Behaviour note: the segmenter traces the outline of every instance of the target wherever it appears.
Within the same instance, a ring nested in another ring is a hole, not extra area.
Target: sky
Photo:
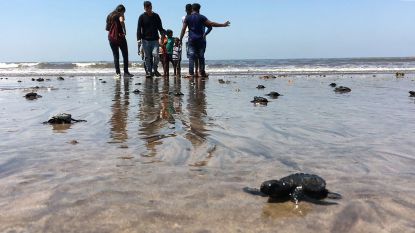
[[[234,59],[275,59],[320,58],[379,57],[415,57],[415,0],[241,0],[200,0],[201,11],[209,20],[222,23],[228,20],[232,22],[230,28],[214,28],[208,39],[206,58],[211,60]],[[143,1],[130,0],[0,0],[0,26],[1,30],[0,41],[0,62],[56,62],[79,61],[112,61],[112,54],[105,29],[106,16],[119,4],[124,4],[126,11],[127,40],[129,47],[129,56],[132,61],[140,60],[137,54],[136,33],[138,16],[143,12]],[[185,4],[190,2],[182,0],[153,0],[153,11],[160,15],[165,29],[172,29],[175,36],[179,36]]]

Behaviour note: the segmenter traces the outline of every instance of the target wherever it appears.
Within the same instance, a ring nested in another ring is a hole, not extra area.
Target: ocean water
[[[326,74],[330,73],[345,74],[355,74],[409,72],[415,72],[415,58],[352,58],[350,59],[302,59],[258,60],[215,60],[206,62],[208,72],[216,74],[231,74],[235,73],[242,74],[275,73],[282,74]],[[0,63],[0,75],[4,76],[11,75],[49,75],[53,76],[60,75],[81,75],[86,76],[93,75],[109,75],[114,73],[114,66],[112,62],[65,62],[15,63],[11,62],[9,63]],[[130,65],[132,72],[143,75],[142,62],[132,62]],[[183,61],[184,71],[187,66],[187,61]]]
[[[0,75],[0,193],[0,232],[276,232],[342,232],[413,232],[415,209],[415,148],[415,98],[409,96],[408,90],[415,90],[414,60],[409,58],[241,61],[209,61],[209,79],[161,78],[145,79],[139,66],[131,70],[138,75],[130,79],[113,79],[111,64],[67,63],[1,64]],[[343,195],[341,200],[332,200],[336,205],[319,205],[303,201],[297,205],[293,202],[269,203],[267,198],[243,193],[243,187],[258,187],[264,180],[277,179],[296,172],[316,173],[325,179],[329,190]],[[50,125],[41,123],[61,112],[71,113],[73,118],[88,121],[69,125]],[[350,93],[338,94],[328,85],[333,82],[352,88]],[[266,106],[250,103],[254,96],[267,97],[270,101]],[[22,96],[31,91],[35,91],[43,97],[36,100],[27,100]],[[271,99],[264,94],[274,90],[282,94],[278,99]],[[263,79],[263,74],[272,74],[277,78]],[[395,76],[397,71],[406,73],[401,79]],[[41,82],[31,80],[43,76],[46,80]],[[57,80],[57,76],[64,76],[64,81]],[[256,89],[261,83],[266,89]]]

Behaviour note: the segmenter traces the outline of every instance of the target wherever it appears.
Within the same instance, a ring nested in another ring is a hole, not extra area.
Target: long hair
[[[106,24],[106,29],[108,32],[109,28],[113,22],[113,21],[116,17],[117,16],[118,16],[124,13],[126,10],[124,6],[124,5],[121,4],[117,6],[115,10],[110,13],[107,17]]]

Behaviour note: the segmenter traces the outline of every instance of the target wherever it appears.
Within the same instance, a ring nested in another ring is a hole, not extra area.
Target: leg
[[[128,51],[128,47],[126,39],[124,39],[120,46],[121,52],[122,52],[124,67],[124,74],[129,74],[128,65],[129,67]]]
[[[116,45],[110,42],[110,46],[112,50],[113,54],[114,62],[116,73],[116,74],[120,74],[119,56],[119,47]]]
[[[172,61],[173,65],[173,68],[174,76],[178,75],[177,74],[177,66],[178,60],[174,60]]]
[[[206,44],[204,41],[201,46],[198,52],[199,64],[199,68],[201,76],[204,77],[206,76],[205,69],[205,58],[204,56],[205,52]]]
[[[156,41],[152,41],[152,55],[154,60],[153,61],[152,68],[154,69],[150,70],[154,72],[154,73],[158,73],[157,68],[158,70],[158,66],[159,60],[160,60],[158,54],[159,56],[159,43],[156,39]]]
[[[194,46],[190,43],[188,43],[188,48],[189,64],[189,75],[194,76],[194,72],[195,60],[196,59],[195,56],[195,50]]]
[[[198,77],[199,75],[199,59],[197,55],[196,54],[195,63],[195,76]]]
[[[146,40],[141,40],[143,41],[142,45],[143,47],[145,60],[145,64],[146,74],[149,75],[150,75],[151,71],[152,63],[151,65],[152,56],[151,58],[152,51],[150,46],[150,42]]]

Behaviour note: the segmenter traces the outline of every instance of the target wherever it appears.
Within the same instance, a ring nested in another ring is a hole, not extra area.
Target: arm
[[[222,24],[220,23],[213,22],[209,20],[206,20],[205,22],[205,26],[208,27],[226,27],[230,26],[230,22],[228,21]]]
[[[137,41],[141,41],[142,37],[142,32],[141,28],[142,30],[141,26],[142,22],[142,17],[140,16],[138,20],[137,31]]]
[[[166,33],[166,32],[163,28],[161,18],[160,19],[159,15],[157,15],[158,17],[158,22],[159,20],[158,25],[158,29],[161,35],[165,35]]]
[[[185,22],[184,20],[183,25],[180,36],[179,41],[180,39],[180,44],[182,44],[182,40],[184,36],[187,26],[186,20]]]
[[[207,26],[207,30],[204,35],[206,37],[212,30],[212,26]]]
[[[126,35],[125,19],[124,15],[122,15],[119,17],[120,23],[121,23],[124,34]]]

